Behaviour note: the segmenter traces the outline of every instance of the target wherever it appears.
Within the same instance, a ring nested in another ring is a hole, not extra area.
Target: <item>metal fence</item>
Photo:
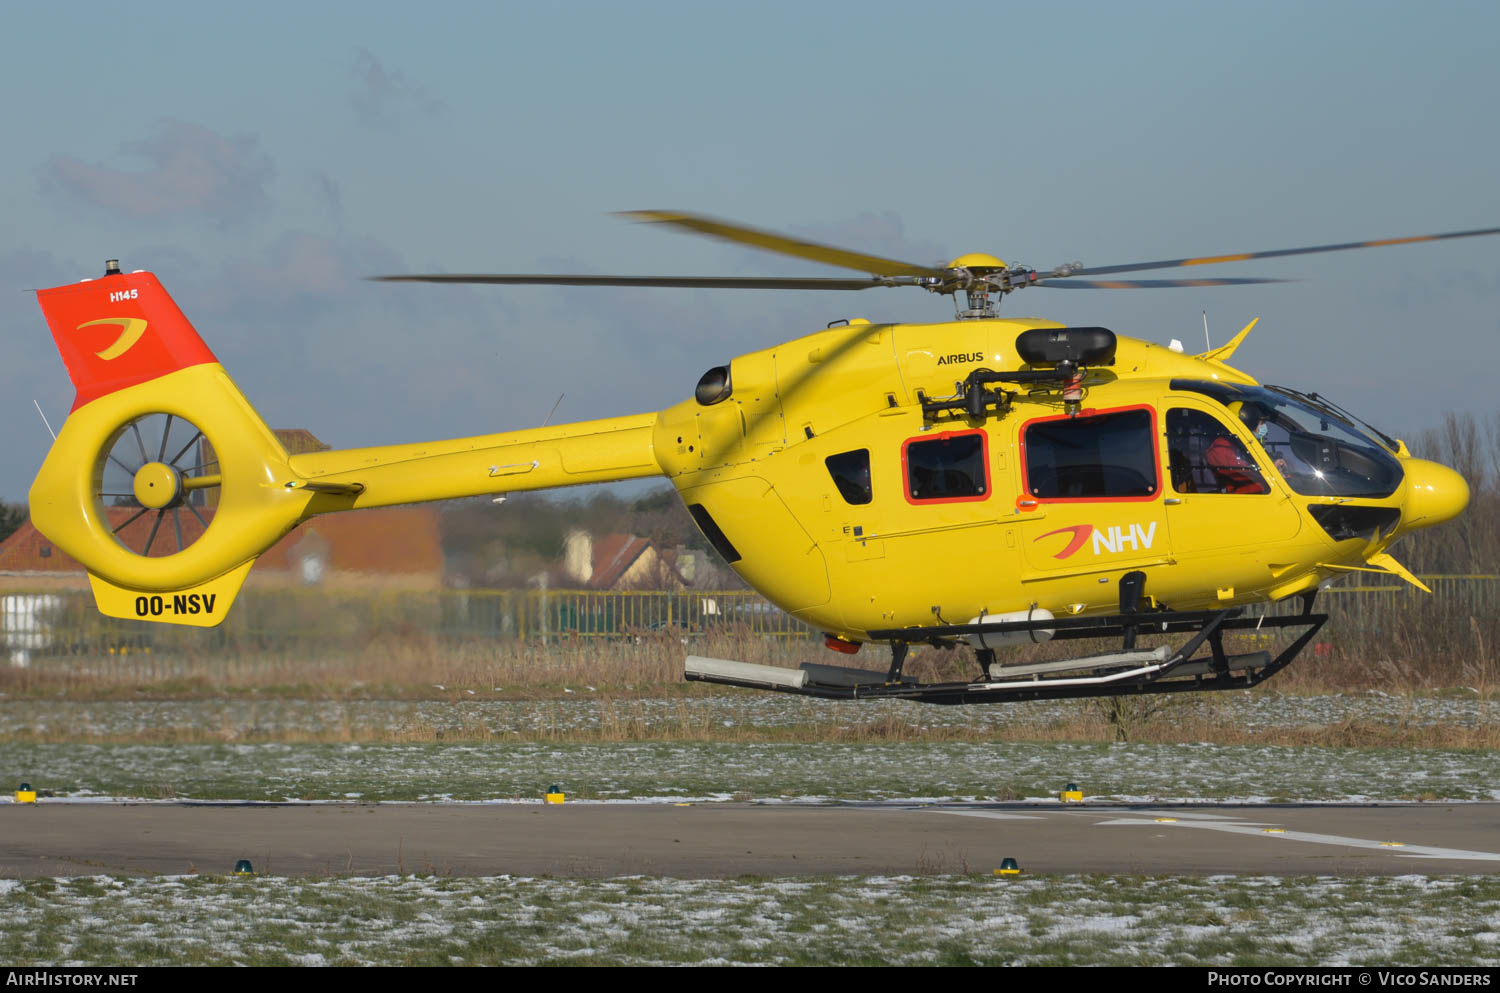
[[[656,634],[691,636],[724,631],[786,639],[807,639],[819,634],[751,591],[608,592],[564,590],[335,591],[311,589],[251,590],[242,593],[226,622],[216,628],[202,629],[107,618],[97,612],[87,591],[15,592],[0,594],[0,650],[18,665],[45,655],[118,655],[177,650],[232,652],[360,645],[384,637],[416,637],[458,641],[517,639],[535,642],[568,639],[639,638]],[[1332,616],[1320,639],[1332,642],[1422,639],[1436,650],[1479,638],[1493,646],[1500,637],[1500,575],[1445,575],[1423,577],[1436,594],[1430,597],[1401,582],[1331,588],[1320,595],[1318,607]],[[1295,599],[1271,609],[1278,613],[1298,609]]]
[[[84,591],[16,592],[0,594],[0,647],[19,665],[40,655],[129,654],[170,650],[245,651],[358,644],[382,637],[424,637],[458,641],[509,639],[536,641],[704,634],[719,630],[779,638],[807,639],[816,633],[752,591],[617,591],[538,590],[336,591],[313,589],[244,590],[223,625],[203,629],[103,617],[94,609],[92,596]]]
[[[1474,574],[1428,575],[1420,577],[1432,590],[1432,595],[1425,594],[1405,582],[1397,581],[1366,585],[1336,586],[1321,592],[1317,609],[1330,614],[1329,631],[1377,635],[1400,627],[1404,630],[1412,624],[1461,622],[1468,628],[1466,618],[1472,618],[1480,627],[1493,626],[1500,617],[1500,575]]]

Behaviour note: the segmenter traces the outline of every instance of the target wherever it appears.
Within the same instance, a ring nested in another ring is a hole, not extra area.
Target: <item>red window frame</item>
[[[988,456],[988,434],[982,429],[929,433],[909,438],[903,442],[901,453],[903,484],[902,491],[908,503],[915,506],[925,506],[939,504],[978,502],[989,499],[993,491],[990,462]],[[948,440],[969,435],[979,435],[981,442],[981,456],[984,469],[984,493],[972,496],[956,497],[912,498],[911,493],[908,449],[913,443]]]
[[[1150,420],[1149,433],[1156,486],[1151,493],[1139,496],[1119,497],[1059,497],[1045,498],[1034,495],[1030,487],[1027,442],[1027,432],[1032,425],[1047,422],[1074,419],[1065,414],[1032,418],[1021,425],[1018,445],[1021,464],[1022,493],[1017,501],[1034,501],[1029,505],[1034,507],[1051,504],[1104,503],[1144,503],[1160,499],[1163,492],[1163,479],[1156,410],[1151,404],[1137,404],[1113,408],[1081,410],[1078,417],[1097,417],[1137,410],[1147,410]]]

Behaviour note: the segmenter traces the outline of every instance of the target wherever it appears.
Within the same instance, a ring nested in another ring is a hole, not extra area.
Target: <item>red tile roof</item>
[[[438,512],[430,506],[384,508],[325,514],[301,524],[262,556],[256,568],[291,569],[296,563],[295,548],[311,535],[326,541],[329,570],[365,573],[442,573],[444,566]]]
[[[290,570],[297,564],[293,549],[310,535],[316,535],[326,544],[328,570],[379,574],[442,573],[443,559],[437,511],[429,507],[400,507],[327,514],[303,523],[267,551],[258,562],[255,571]],[[84,566],[57,548],[28,521],[0,545],[0,573],[82,573]],[[125,526],[118,533],[127,547],[143,549],[157,515],[152,511],[131,520],[140,508],[110,507],[105,512],[113,527]],[[151,558],[173,554],[178,550],[173,513],[165,515],[150,548]],[[204,529],[192,512],[183,507],[175,516],[180,520],[184,548],[203,534]],[[215,514],[213,508],[200,508],[198,513],[211,525]]]
[[[593,543],[593,573],[588,583],[589,587],[595,589],[611,589],[619,582],[630,568],[652,544],[649,539],[626,534],[613,533],[603,536]]]
[[[0,545],[0,572],[83,572],[83,566],[73,558],[57,548],[28,521]],[[154,510],[141,514],[141,508],[110,507],[105,509],[105,516],[126,546],[138,550],[144,549],[158,514]],[[161,557],[178,552],[173,514],[169,512],[163,518],[151,543],[150,557]],[[175,515],[181,523],[184,548],[203,534],[204,528],[187,508],[183,508]],[[198,512],[206,522],[212,522],[213,509],[199,508]]]

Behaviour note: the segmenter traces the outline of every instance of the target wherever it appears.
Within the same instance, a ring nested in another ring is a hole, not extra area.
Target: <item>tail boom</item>
[[[290,457],[291,489],[301,485],[358,487],[347,495],[319,494],[329,509],[355,509],[650,477],[662,473],[654,452],[653,435],[659,415],[652,413],[436,442],[300,454]]]

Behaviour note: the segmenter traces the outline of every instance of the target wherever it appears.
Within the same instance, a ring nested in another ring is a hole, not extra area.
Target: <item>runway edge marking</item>
[[[1371,849],[1400,858],[1441,859],[1500,862],[1500,853],[1484,852],[1407,844],[1398,851],[1390,848],[1387,842],[1336,835],[1290,830],[1270,837],[1263,832],[1264,822],[1193,820],[1183,820],[1170,825],[1164,825],[1148,816],[1144,818],[1131,816],[1101,821],[1094,826],[1142,826],[1197,829],[1251,835],[1273,841],[1299,841],[1307,843]]]

